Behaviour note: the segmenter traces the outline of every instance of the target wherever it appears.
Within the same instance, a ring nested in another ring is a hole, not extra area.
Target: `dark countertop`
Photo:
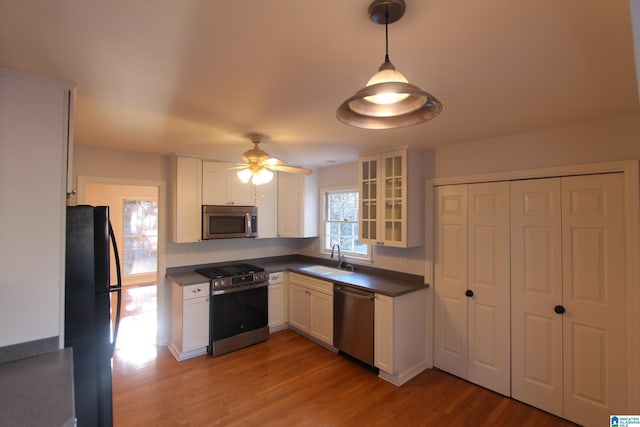
[[[356,265],[354,273],[337,276],[327,276],[302,270],[302,268],[317,265],[335,267],[335,262],[328,263],[325,259],[303,256],[299,255],[236,261],[251,263],[264,268],[269,273],[284,271],[290,271],[312,277],[355,287],[393,297],[398,296],[428,287],[424,282],[423,276]],[[208,281],[204,276],[194,272],[195,269],[207,266],[219,266],[236,262],[226,262],[213,264],[181,267],[167,269],[167,278],[178,285],[187,286]]]
[[[72,349],[66,348],[26,358],[0,364],[0,425],[4,427],[17,426],[75,426],[75,416],[73,386],[73,372]]]

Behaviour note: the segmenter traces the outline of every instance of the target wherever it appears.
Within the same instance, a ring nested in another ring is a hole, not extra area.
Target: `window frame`
[[[358,225],[358,229],[359,231],[360,219],[360,193],[357,185],[353,186],[335,187],[322,188],[320,192],[321,200],[321,247],[320,252],[327,255],[331,253],[331,248],[327,248],[326,235],[327,224],[331,221],[328,220],[328,195],[334,193],[356,193],[358,197],[357,204],[357,210],[358,216],[357,220],[352,222]],[[350,258],[365,261],[371,261],[371,245],[360,242],[360,244],[366,247],[366,254],[350,251],[346,251],[341,246],[341,253],[344,258]],[[359,242],[359,237],[360,236],[355,236],[355,240]]]

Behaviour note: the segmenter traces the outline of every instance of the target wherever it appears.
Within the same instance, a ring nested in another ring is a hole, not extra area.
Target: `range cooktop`
[[[218,279],[226,277],[233,277],[252,274],[266,271],[261,267],[244,263],[234,264],[224,266],[196,269],[195,271],[211,279]]]

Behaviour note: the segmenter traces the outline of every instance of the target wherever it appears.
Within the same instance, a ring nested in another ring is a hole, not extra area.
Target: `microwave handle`
[[[245,215],[247,227],[246,228],[247,232],[246,236],[251,236],[252,234],[252,228],[251,215],[250,213],[246,213]]]

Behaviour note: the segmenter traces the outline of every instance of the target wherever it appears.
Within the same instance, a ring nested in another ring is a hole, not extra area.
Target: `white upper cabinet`
[[[257,238],[277,238],[277,229],[278,207],[277,201],[278,187],[278,175],[277,172],[269,183],[263,184],[255,187],[256,196],[255,203],[258,209],[258,233]]]
[[[413,247],[423,245],[424,194],[424,173],[425,165],[423,159],[425,154],[421,151],[406,149],[362,158],[359,165],[360,205],[359,237],[363,243],[396,247]]]
[[[202,204],[207,205],[228,205],[251,206],[255,205],[254,190],[254,186],[248,183],[244,183],[238,178],[236,169],[229,169],[230,165],[226,163],[210,161],[202,161]]]
[[[288,173],[278,173],[278,237],[287,238],[318,237],[318,182],[316,173],[307,176]]]
[[[177,243],[196,242],[201,240],[202,196],[202,160],[195,158],[174,156],[170,157],[170,205],[171,209],[170,228],[170,238],[172,242]]]

